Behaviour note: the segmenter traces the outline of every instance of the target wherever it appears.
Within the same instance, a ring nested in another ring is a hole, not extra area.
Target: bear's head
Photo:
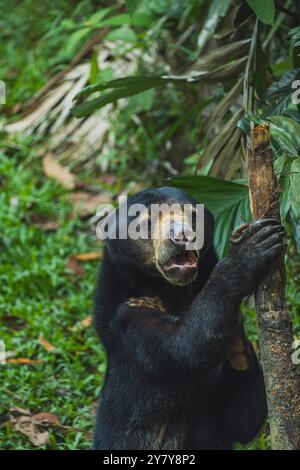
[[[149,275],[162,277],[172,284],[180,286],[189,284],[196,279],[202,260],[209,250],[213,250],[213,238],[214,222],[211,213],[205,209],[199,217],[199,205],[196,200],[188,195],[184,191],[170,187],[162,187],[142,191],[130,197],[125,205],[121,205],[116,213],[107,243],[109,252],[113,260],[122,265],[133,266],[140,270],[146,271]],[[203,244],[199,248],[195,242],[200,230],[202,232]]]

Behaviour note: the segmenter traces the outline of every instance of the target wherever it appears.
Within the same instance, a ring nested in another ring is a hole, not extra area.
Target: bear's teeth
[[[196,253],[192,251],[187,251],[183,253],[181,253],[171,258],[167,264],[168,267],[177,266],[193,266],[196,262],[197,256],[196,258]]]

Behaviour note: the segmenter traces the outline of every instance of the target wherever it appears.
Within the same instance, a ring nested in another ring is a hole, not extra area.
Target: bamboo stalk
[[[270,424],[272,449],[282,449],[287,450],[300,449],[300,382],[297,368],[292,361],[292,344],[293,340],[291,320],[285,301],[285,273],[284,256],[281,256],[276,267],[261,284],[256,293],[256,303],[261,359],[266,387]],[[248,151],[249,188],[251,211],[254,219],[270,216],[280,219],[279,199],[274,170],[272,151],[270,147],[270,135],[269,126],[265,124],[255,127],[252,131]]]

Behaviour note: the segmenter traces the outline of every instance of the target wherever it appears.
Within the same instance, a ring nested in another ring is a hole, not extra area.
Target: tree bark
[[[287,450],[300,449],[300,382],[297,367],[292,361],[292,346],[293,340],[291,319],[285,303],[285,273],[284,256],[282,256],[275,268],[261,284],[256,293],[256,303],[261,361],[263,369],[267,395],[271,434],[271,443],[272,449],[282,449]],[[274,169],[272,152],[269,144],[270,140],[269,126],[265,124],[255,127],[252,131],[248,151],[249,190],[251,211],[254,219],[270,216],[280,219],[279,196]]]

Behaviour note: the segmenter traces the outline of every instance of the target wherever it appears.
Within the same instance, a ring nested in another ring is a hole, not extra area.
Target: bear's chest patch
[[[158,310],[164,313],[166,312],[166,308],[158,297],[139,297],[133,298],[134,297],[127,299],[127,305],[131,307],[146,308],[148,308]]]

